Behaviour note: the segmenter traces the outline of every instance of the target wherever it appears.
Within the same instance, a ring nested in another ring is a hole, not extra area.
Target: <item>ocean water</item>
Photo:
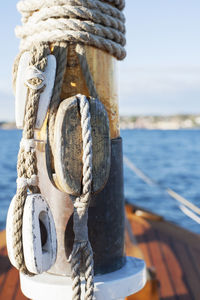
[[[200,130],[182,130],[172,131],[150,130],[122,130],[121,135],[123,139],[123,147],[124,155],[147,175],[163,186],[163,190],[155,186],[149,186],[144,182],[124,164],[125,197],[128,202],[133,203],[163,216],[168,220],[188,229],[193,232],[200,233],[200,225],[182,213],[177,202],[170,197],[164,190],[168,187],[174,190],[187,199],[200,207]],[[1,142],[0,153],[0,230],[5,228],[6,217],[9,204],[16,191],[16,165],[18,149],[21,136],[21,131],[17,130],[0,130],[0,138]]]
[[[19,144],[21,137],[21,130],[0,130],[0,139],[1,143],[0,148],[0,230],[5,228],[6,217],[9,204],[16,191],[16,178],[17,174],[16,169],[16,164]]]
[[[200,208],[200,130],[176,130],[172,131],[168,130],[122,130],[121,134],[123,138],[123,152],[134,165],[145,173],[149,177],[163,187],[163,190],[155,186],[151,186],[145,183],[124,164],[125,196],[128,202],[133,203],[161,215],[166,219],[175,223],[196,233],[200,233],[200,225],[181,212],[179,207],[179,203],[170,197],[165,191],[166,188],[170,188]]]

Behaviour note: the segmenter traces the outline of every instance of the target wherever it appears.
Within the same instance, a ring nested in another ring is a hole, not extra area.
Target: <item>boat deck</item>
[[[127,218],[126,225],[126,249],[127,255],[134,256],[145,259],[151,280],[147,284],[143,290],[133,296],[128,297],[129,300],[155,300],[159,299],[166,300],[200,300],[200,236],[187,231],[165,221],[158,216],[152,215],[144,212],[139,209],[135,209],[131,206],[126,206],[126,213]],[[7,254],[5,236],[5,231],[0,232],[0,300],[22,300],[27,298],[22,295],[20,288],[18,272],[10,264]]]
[[[126,236],[127,254],[137,256],[137,250],[135,251],[133,246],[135,238],[148,267],[155,267],[157,277],[159,284],[159,297],[163,300],[200,300],[200,236],[190,232],[163,220],[161,217],[149,214],[131,206],[126,207],[128,223],[127,224]],[[137,295],[128,298],[130,299],[141,299]],[[142,299],[152,299],[150,298],[141,297]]]

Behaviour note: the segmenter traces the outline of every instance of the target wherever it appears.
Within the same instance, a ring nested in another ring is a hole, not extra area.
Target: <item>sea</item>
[[[166,191],[167,188],[173,189],[177,193],[200,208],[200,130],[149,130],[137,129],[135,130],[121,130],[121,135],[123,139],[123,153],[134,166],[156,183],[152,185],[145,181],[132,170],[128,165],[124,163],[124,188],[125,198],[127,202],[132,203],[162,216],[167,220],[196,233],[200,234],[200,225],[180,210],[180,203],[169,196]],[[1,143],[0,150],[0,230],[4,230],[6,223],[6,217],[9,204],[16,191],[16,165],[18,149],[21,136],[21,130],[0,130],[0,139]]]

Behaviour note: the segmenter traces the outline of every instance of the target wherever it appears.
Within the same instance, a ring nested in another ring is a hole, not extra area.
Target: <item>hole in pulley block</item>
[[[65,250],[66,256],[68,259],[72,251],[74,240],[73,222],[73,213],[70,217],[66,226],[65,233],[65,237],[64,235],[65,241]]]
[[[47,242],[47,231],[44,220],[44,214],[46,213],[42,212],[39,217],[39,224],[40,228],[41,242],[42,248],[44,247]]]

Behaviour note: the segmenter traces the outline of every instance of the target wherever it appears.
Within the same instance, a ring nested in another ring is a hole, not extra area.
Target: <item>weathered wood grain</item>
[[[71,98],[64,100],[61,104],[57,113],[55,126],[54,141],[55,146],[53,150],[55,171],[56,175],[56,181],[62,190],[70,194],[81,195],[82,179],[82,167],[83,169],[82,158],[83,149],[82,142],[82,133],[78,99],[75,97],[71,97]],[[110,168],[110,145],[109,124],[107,114],[101,102],[96,99],[91,98],[89,99],[90,105],[93,150],[93,192],[98,192],[103,188],[108,179]]]

